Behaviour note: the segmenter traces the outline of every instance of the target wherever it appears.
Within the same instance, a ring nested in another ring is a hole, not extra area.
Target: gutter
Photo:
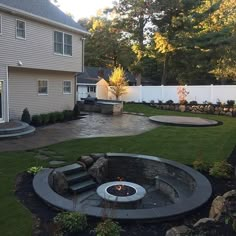
[[[19,15],[21,16],[30,18],[35,20],[41,22],[51,25],[67,29],[68,30],[78,33],[89,36],[90,34],[89,32],[82,30],[78,29],[74,27],[69,26],[62,23],[57,22],[34,14],[27,12],[26,11],[11,7],[5,5],[1,3],[0,4],[0,9],[6,12],[13,14]]]

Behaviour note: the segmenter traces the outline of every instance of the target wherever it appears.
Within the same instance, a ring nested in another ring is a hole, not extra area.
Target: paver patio
[[[89,113],[85,118],[64,123],[59,123],[43,127],[37,128],[35,134],[30,136],[27,136],[15,139],[8,139],[0,141],[0,152],[6,151],[27,150],[42,147],[72,139],[83,138],[104,137],[121,136],[125,136],[136,135],[150,130],[155,128],[159,126],[159,125],[149,121],[148,117],[134,115],[124,114],[120,116],[112,116],[104,115],[96,113]]]

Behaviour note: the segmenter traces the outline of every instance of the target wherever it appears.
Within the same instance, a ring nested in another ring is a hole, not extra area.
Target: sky
[[[112,6],[112,1],[114,0],[58,0],[59,5],[61,10],[65,12],[66,13],[71,13],[73,16],[75,20],[78,20],[80,18],[95,16],[98,10],[101,9]]]

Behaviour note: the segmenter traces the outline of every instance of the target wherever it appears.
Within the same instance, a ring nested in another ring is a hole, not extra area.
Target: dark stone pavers
[[[43,127],[37,128],[35,134],[29,137],[25,136],[20,139],[1,140],[0,145],[0,152],[6,151],[27,150],[38,148],[65,141],[75,139],[82,138],[105,137],[127,136],[136,135],[146,132],[160,126],[150,121],[148,117],[132,115],[124,114],[120,116],[103,115],[96,113],[90,113],[82,119],[61,123],[50,125]]]
[[[149,220],[153,219],[158,220],[163,220],[182,215],[198,208],[208,201],[212,193],[212,188],[210,182],[202,175],[200,173],[189,167],[176,162],[152,156],[131,154],[119,153],[109,153],[106,155],[109,161],[114,158],[122,159],[124,160],[128,158],[142,162],[156,162],[167,166],[167,170],[173,170],[173,168],[179,169],[180,173],[175,177],[179,178],[183,177],[184,179],[187,175],[191,176],[188,181],[192,178],[195,183],[194,188],[191,195],[184,195],[179,198],[179,200],[172,204],[166,205],[149,207],[145,209],[114,209],[103,207],[101,207],[101,201],[93,192],[81,200],[79,194],[75,203],[75,201],[63,198],[62,196],[56,194],[50,187],[48,183],[48,177],[52,170],[48,169],[45,169],[36,175],[33,181],[33,185],[36,193],[45,201],[51,205],[63,210],[76,211],[92,216],[99,217],[105,217],[122,220]],[[138,169],[136,173],[141,173]],[[178,189],[178,185],[173,187]],[[192,183],[189,186],[191,190]]]
[[[198,117],[194,117],[176,116],[164,116],[161,115],[157,116],[153,116],[149,117],[150,120],[157,123],[165,125],[181,126],[196,127],[201,127],[216,126],[221,124],[223,123],[213,120],[211,120]]]

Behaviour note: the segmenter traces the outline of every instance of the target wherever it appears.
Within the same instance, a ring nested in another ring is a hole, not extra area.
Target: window
[[[2,16],[0,14],[0,36],[2,33]]]
[[[71,87],[71,83],[72,85],[71,81],[63,81],[63,93],[66,94],[71,94],[71,89],[72,91]]]
[[[54,52],[58,54],[72,56],[72,35],[67,34],[62,32],[55,31],[54,34]]]
[[[96,86],[88,86],[87,88],[87,92],[90,93],[90,92],[95,93],[96,93]]]
[[[26,33],[26,23],[24,21],[18,20],[17,19],[16,30],[16,37],[21,39],[25,39]]]
[[[48,81],[46,80],[38,80],[38,94],[41,95],[48,95]]]

